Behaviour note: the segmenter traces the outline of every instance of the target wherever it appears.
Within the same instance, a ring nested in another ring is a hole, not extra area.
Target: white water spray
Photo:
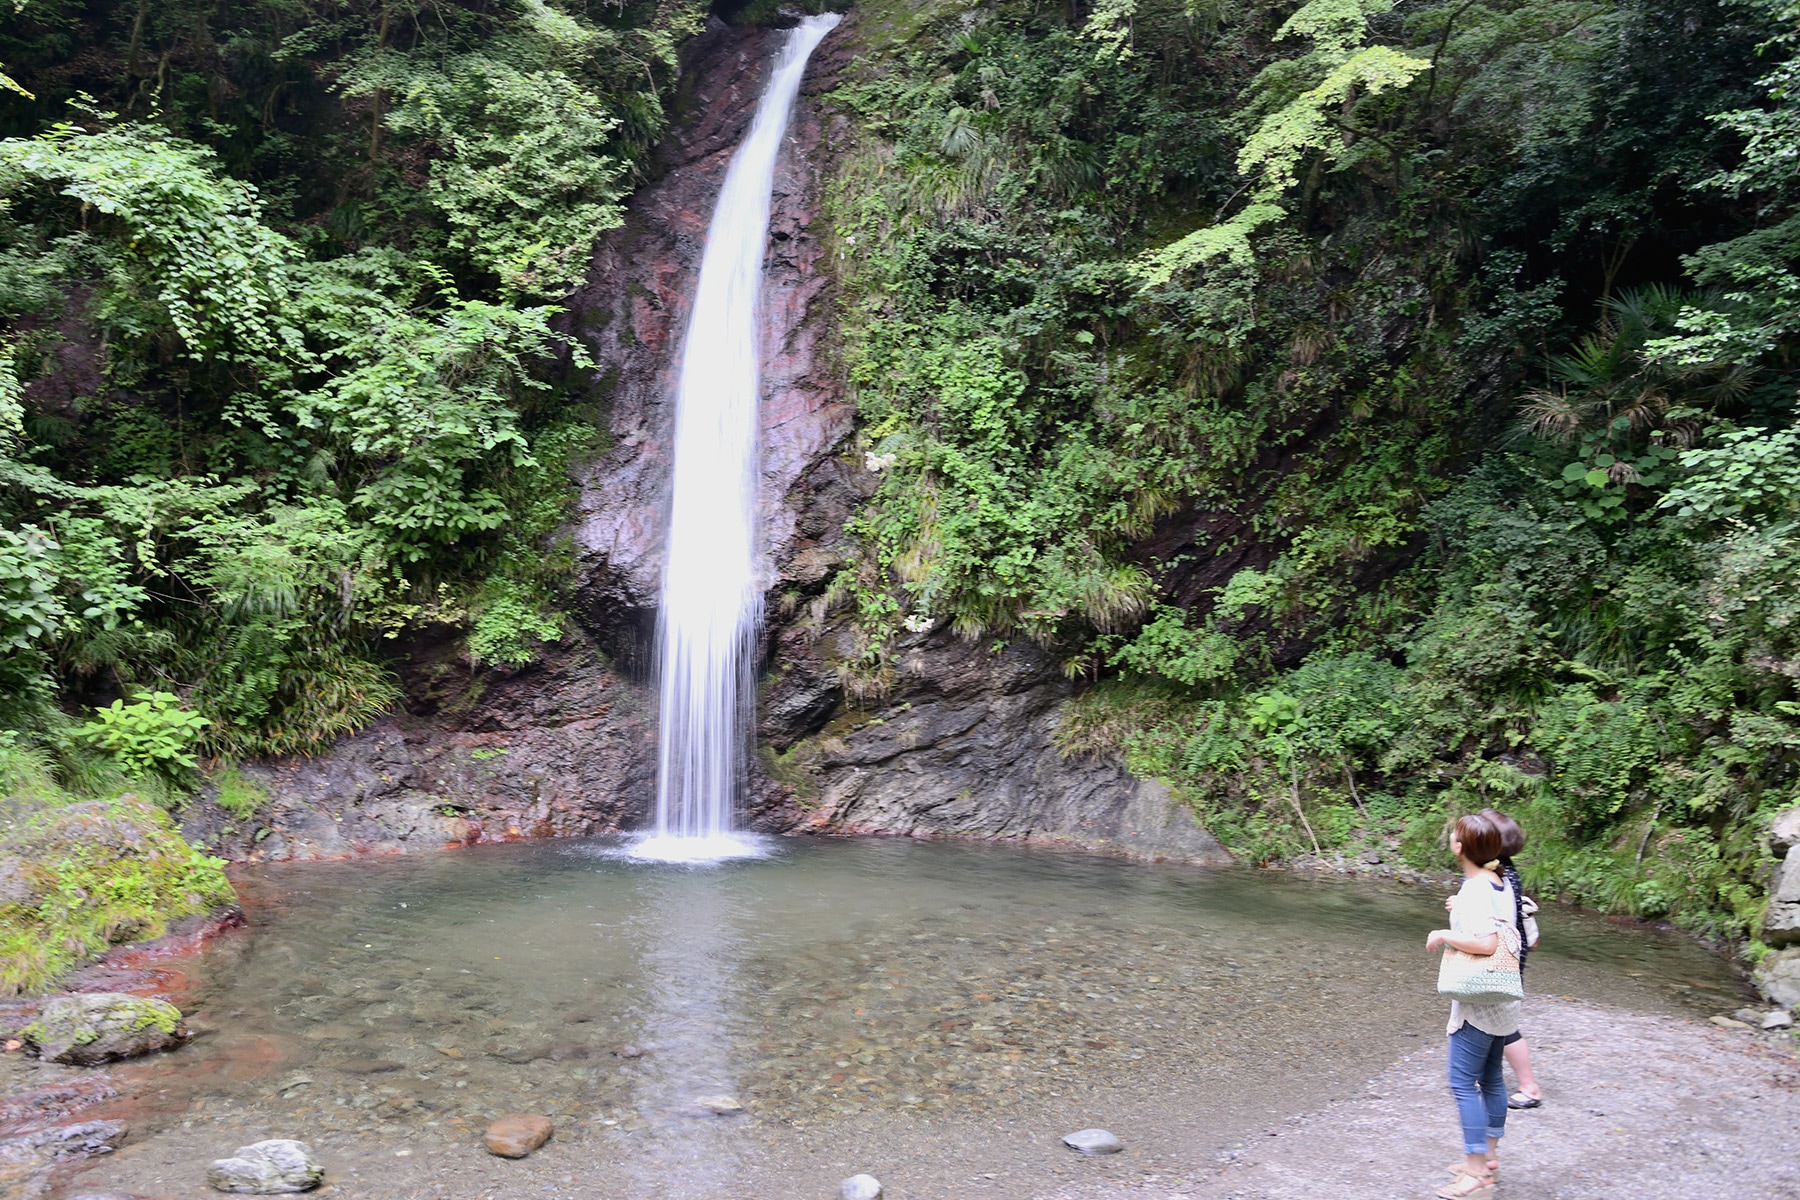
[[[755,571],[754,514],[757,499],[759,374],[757,318],[776,160],[810,53],[841,18],[830,14],[807,17],[784,38],[751,128],[729,165],[709,229],[683,351],[676,401],[673,494],[658,624],[660,686],[659,768],[656,831],[633,847],[633,857],[692,863],[761,853],[753,840],[733,833],[733,803],[742,771],[753,696],[751,649],[760,620],[761,596]]]

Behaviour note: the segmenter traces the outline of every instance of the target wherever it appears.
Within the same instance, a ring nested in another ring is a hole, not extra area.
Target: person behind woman
[[[1504,1038],[1518,1030],[1520,1001],[1511,1000],[1500,1003],[1477,1005],[1453,1001],[1447,1029],[1449,1039],[1448,1076],[1462,1128],[1465,1156],[1457,1180],[1437,1191],[1446,1200],[1457,1200],[1493,1189],[1498,1171],[1498,1143],[1503,1134],[1508,1109],[1502,1064]],[[1425,946],[1429,952],[1447,946],[1483,958],[1496,952],[1504,940],[1514,946],[1514,894],[1496,870],[1502,847],[1501,834],[1492,821],[1476,813],[1460,817],[1453,828],[1450,846],[1464,872],[1464,883],[1451,905],[1451,928],[1431,931]]]
[[[1528,927],[1527,918],[1535,914],[1536,906],[1523,892],[1522,883],[1512,860],[1524,850],[1526,836],[1515,820],[1498,810],[1490,808],[1481,811],[1497,828],[1501,836],[1500,875],[1513,891],[1515,906],[1514,921],[1521,940],[1519,962],[1523,971],[1530,950],[1536,947],[1535,921]],[[1542,1089],[1534,1078],[1528,1046],[1518,1031],[1505,1038],[1504,1055],[1506,1064],[1512,1067],[1520,1089],[1508,1098],[1508,1109],[1528,1109],[1542,1106]]]

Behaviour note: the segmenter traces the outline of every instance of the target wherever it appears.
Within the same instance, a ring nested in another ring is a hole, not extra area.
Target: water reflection
[[[646,1125],[629,1160],[639,1195],[704,1197],[727,1194],[739,1172],[732,1134],[742,1115],[716,1112],[738,1096],[741,1075],[730,1021],[743,943],[742,925],[752,919],[755,896],[722,871],[645,872],[637,886],[636,907],[626,926],[635,947],[644,1000],[635,1013],[639,1031],[631,1048],[642,1056],[631,1059],[632,1103]]]

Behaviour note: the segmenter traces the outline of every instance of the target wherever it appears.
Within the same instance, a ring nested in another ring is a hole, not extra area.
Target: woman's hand
[[[1433,930],[1428,937],[1426,947],[1428,952],[1436,951],[1445,944],[1453,932],[1447,929]]]
[[[1444,904],[1447,911],[1453,911],[1456,898],[1455,894],[1450,896],[1446,897]]]

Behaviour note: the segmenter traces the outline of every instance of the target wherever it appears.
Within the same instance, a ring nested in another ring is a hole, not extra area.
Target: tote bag
[[[1496,951],[1486,956],[1472,955],[1445,945],[1436,988],[1441,996],[1467,1004],[1495,1004],[1524,998],[1518,952],[1518,935],[1515,929],[1505,928],[1499,931]]]

